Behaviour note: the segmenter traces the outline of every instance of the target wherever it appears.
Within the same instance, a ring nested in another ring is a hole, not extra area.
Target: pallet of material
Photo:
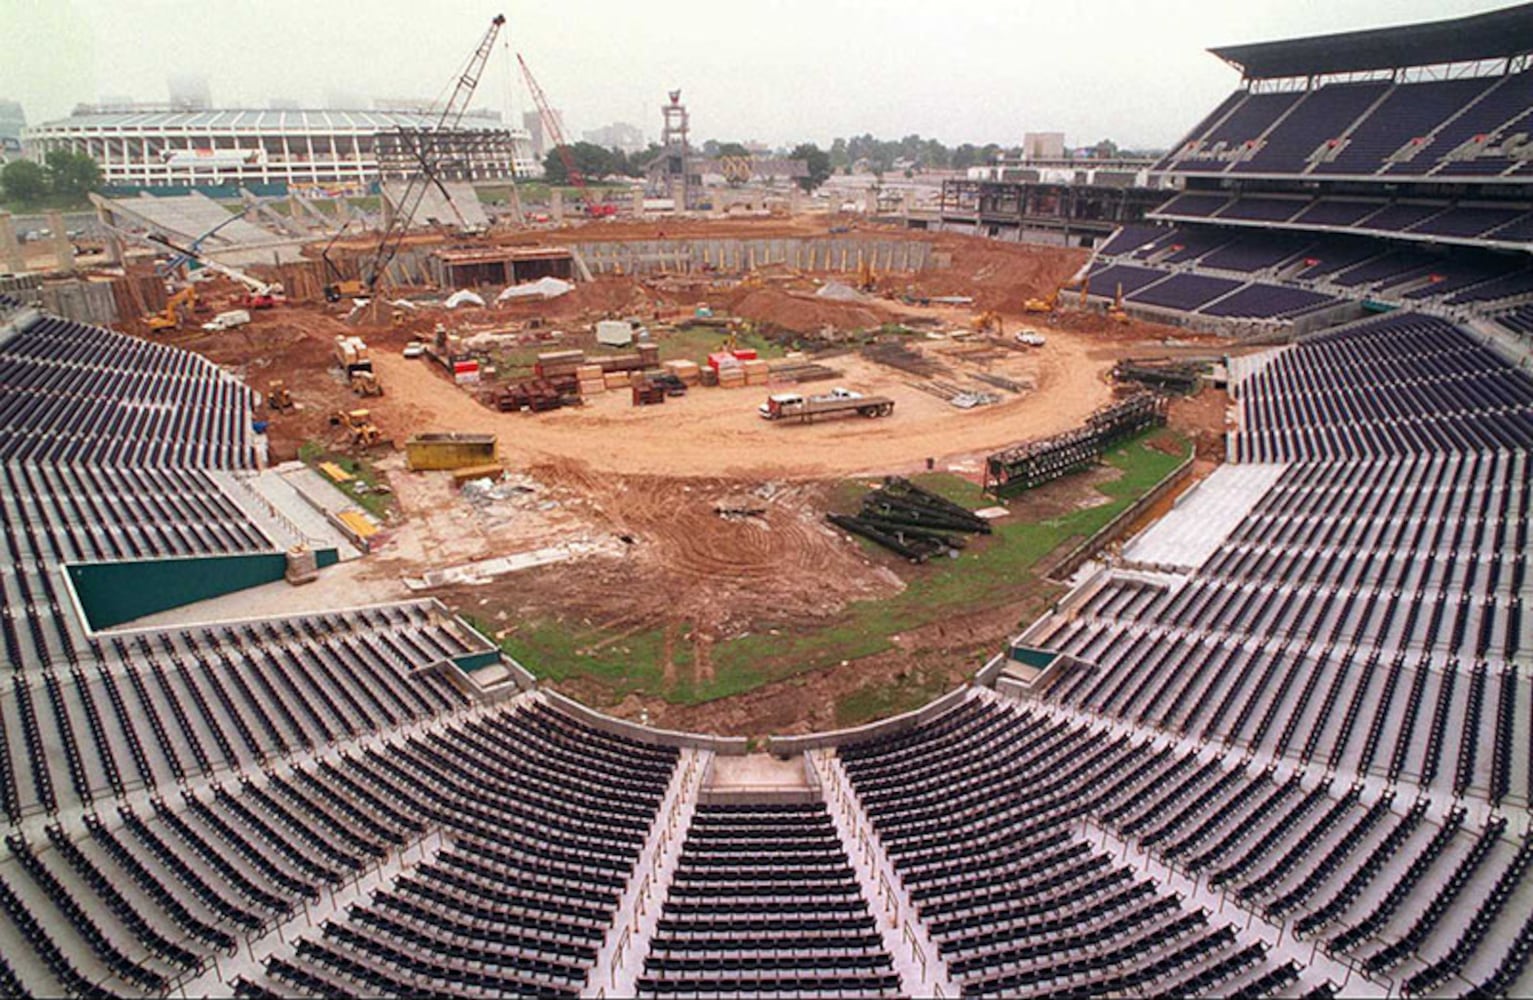
[[[671,360],[663,363],[662,367],[664,371],[675,376],[686,385],[691,386],[699,384],[701,377],[701,366],[695,362],[687,360]]]
[[[319,470],[327,477],[337,484],[353,481],[355,477],[335,463],[331,462],[323,462],[318,465]]]
[[[605,381],[601,378],[593,379],[582,379],[577,382],[578,391],[581,396],[588,396],[606,391],[606,386]]]
[[[843,371],[818,363],[797,361],[784,361],[770,364],[770,372],[772,380],[782,382],[801,383],[834,379],[842,377]]]

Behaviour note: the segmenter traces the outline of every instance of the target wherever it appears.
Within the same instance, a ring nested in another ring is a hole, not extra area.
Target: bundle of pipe
[[[964,534],[991,534],[991,527],[987,522],[965,508],[900,477],[886,477],[884,485],[866,495],[857,515],[827,514],[828,521],[846,530],[867,538],[914,562],[924,562],[935,556],[955,555],[968,544]]]

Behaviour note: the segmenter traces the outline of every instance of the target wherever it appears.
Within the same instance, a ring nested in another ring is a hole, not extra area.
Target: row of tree
[[[100,168],[90,156],[62,150],[48,152],[43,165],[30,160],[15,160],[0,168],[0,193],[6,200],[25,204],[37,202],[50,195],[63,199],[83,199],[87,193],[99,188],[102,180]]]
[[[805,159],[810,175],[799,182],[807,192],[816,189],[835,171],[850,173],[858,165],[879,176],[900,169],[908,174],[931,170],[961,170],[994,162],[1001,156],[1021,156],[1022,147],[1004,147],[995,143],[980,145],[966,143],[950,148],[939,141],[912,134],[898,140],[884,140],[865,135],[834,139],[828,152],[809,142],[778,153],[792,159]],[[652,143],[646,150],[630,154],[585,142],[578,142],[567,148],[572,162],[583,177],[595,181],[616,177],[641,178],[649,164],[663,152],[663,147]],[[744,144],[709,139],[696,149],[700,155],[711,158],[752,155]],[[544,159],[545,177],[550,183],[565,184],[570,182],[563,158],[555,149]],[[1107,159],[1123,152],[1112,140],[1103,140],[1090,149],[1090,156]]]
[[[913,172],[925,170],[960,170],[992,163],[1001,156],[1018,157],[1023,153],[1020,146],[1004,147],[993,142],[982,146],[966,143],[950,148],[936,139],[924,139],[918,134],[909,135],[899,140],[883,140],[866,134],[849,138],[835,138],[829,151],[833,169],[849,171],[855,163],[864,162],[872,173],[879,174],[890,172],[898,165]],[[1090,156],[1096,158],[1110,158],[1126,152],[1110,139],[1105,139],[1090,147]]]

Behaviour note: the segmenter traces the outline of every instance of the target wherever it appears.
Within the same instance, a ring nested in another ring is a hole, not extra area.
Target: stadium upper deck
[[[1526,185],[1533,177],[1533,145],[1526,130],[1533,105],[1533,73],[1528,73],[1528,54],[1533,51],[1533,3],[1481,15],[1399,27],[1219,48],[1210,51],[1243,70],[1242,84],[1154,167],[1157,172],[1250,179],[1295,179],[1425,184]]]
[[[1456,319],[1517,317],[1533,291],[1533,72],[1533,3],[1486,14],[1423,24],[1212,49],[1242,72],[1241,84],[1154,166],[1153,172],[1179,183],[1183,191],[1146,215],[1146,221],[1169,225],[1126,227],[1100,248],[1090,273],[1093,293],[1117,298],[1147,317],[1240,333],[1253,323],[1258,332],[1278,328],[1299,334],[1354,319],[1369,305],[1417,308]]]

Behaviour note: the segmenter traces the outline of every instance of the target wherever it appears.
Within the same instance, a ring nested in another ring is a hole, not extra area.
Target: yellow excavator
[[[866,293],[877,291],[877,277],[870,258],[864,258],[859,269],[857,285],[857,290]]]
[[[179,329],[187,316],[196,308],[197,298],[195,287],[188,284],[186,288],[169,297],[163,313],[142,317],[142,321],[150,332],[158,333],[166,330]]]
[[[1057,307],[1059,296],[1058,288],[1046,298],[1028,298],[1023,304],[1023,312],[1028,313],[1052,313]]]
[[[1002,332],[1001,318],[996,311],[988,311],[976,315],[971,322],[972,330],[977,333]]]

